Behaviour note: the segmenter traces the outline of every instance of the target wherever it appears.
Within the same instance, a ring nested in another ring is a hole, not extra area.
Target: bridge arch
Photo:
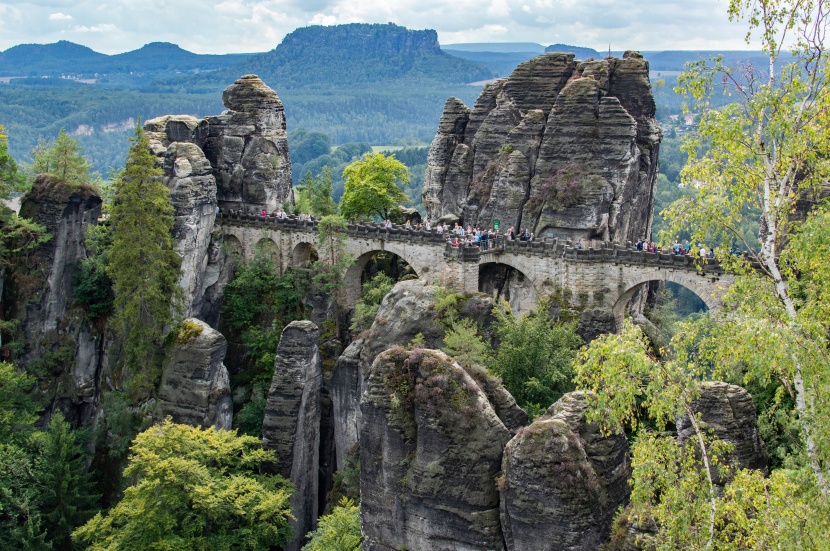
[[[280,267],[279,249],[277,243],[269,237],[263,237],[257,241],[251,253],[254,254],[261,253],[269,255],[275,266]]]
[[[362,275],[368,264],[378,253],[386,253],[395,255],[406,263],[413,271],[419,279],[425,271],[423,267],[418,267],[415,265],[400,252],[385,247],[383,248],[371,248],[359,255],[346,271],[344,275],[344,288],[342,296],[343,306],[347,309],[354,308],[361,296]]]
[[[244,258],[245,252],[243,244],[236,236],[229,234],[224,234],[222,242],[222,246],[228,258],[233,258],[235,263],[238,262]]]
[[[658,281],[674,283],[689,290],[702,300],[709,310],[718,309],[722,303],[722,297],[731,282],[718,283],[718,277],[712,276],[706,276],[693,272],[663,269],[663,270],[646,271],[634,274],[624,279],[619,288],[620,292],[613,304],[612,308],[617,327],[622,327],[626,307],[634,295],[648,283]]]
[[[493,261],[485,262],[479,265],[478,278],[478,290],[489,294],[498,300],[503,299],[507,301],[515,315],[520,316],[532,310],[538,302],[540,292],[533,280],[526,271],[508,260],[500,258]]]
[[[290,255],[289,264],[292,267],[301,267],[305,268],[310,267],[311,263],[318,259],[318,253],[314,243],[307,241],[300,241],[294,245]]]

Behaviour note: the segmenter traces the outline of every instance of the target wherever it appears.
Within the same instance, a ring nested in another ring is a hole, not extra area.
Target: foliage
[[[312,176],[311,171],[307,172],[300,182],[300,188],[296,190],[298,197],[298,204],[303,203],[308,203],[308,210],[316,218],[332,215],[337,213],[337,206],[332,197],[332,169],[325,165],[318,176]]]
[[[0,124],[0,199],[9,199],[10,192],[20,190],[23,184],[23,180],[22,176],[19,172],[15,161],[8,151],[8,137],[5,132],[5,128]]]
[[[752,302],[732,327],[768,326],[778,328],[777,351],[766,345],[753,355],[778,371],[784,384],[793,390],[808,462],[824,495],[830,495],[827,473],[830,457],[821,443],[828,433],[823,427],[826,387],[824,344],[827,335],[814,331],[820,321],[798,312],[804,309],[793,282],[800,274],[791,270],[781,252],[796,221],[797,207],[813,198],[830,174],[830,106],[828,56],[824,42],[830,11],[825,1],[793,2],[731,0],[729,7],[730,19],[749,21],[748,40],[757,33],[769,62],[766,67],[737,70],[725,66],[721,60],[695,62],[679,80],[680,88],[691,97],[700,116],[699,133],[684,145],[690,159],[683,172],[684,181],[695,187],[695,199],[677,202],[665,213],[668,233],[689,227],[694,240],[712,239],[727,251],[733,239],[741,240],[739,225],[747,210],[758,210],[762,219],[761,248],[752,254],[766,282],[754,275],[746,279],[743,290],[753,289]],[[719,89],[740,97],[741,101],[713,110],[711,100]],[[738,257],[726,256],[725,265],[748,272],[751,268]],[[782,358],[782,364],[772,364],[772,358]],[[813,302],[820,311],[823,307],[820,302]]]
[[[337,296],[344,284],[344,276],[347,269],[353,262],[353,256],[345,251],[345,243],[347,227],[347,223],[343,216],[337,215],[330,215],[322,218],[318,224],[318,248],[326,253],[311,266],[314,272],[313,284],[316,291],[332,299],[335,309],[334,315],[336,324],[335,334],[340,336],[338,300]]]
[[[83,307],[87,312],[90,319],[94,320],[106,315],[111,312],[114,300],[112,288],[112,282],[105,267],[91,259],[86,259],[78,262],[72,278],[73,300],[74,304]]]
[[[345,181],[345,189],[340,205],[341,215],[347,219],[368,219],[374,216],[387,219],[392,208],[408,200],[400,186],[409,184],[409,172],[406,166],[392,156],[388,157],[380,153],[364,155],[362,159],[347,166],[343,173]]]
[[[49,174],[58,181],[72,187],[90,183],[92,178],[89,170],[89,166],[82,154],[82,150],[78,142],[67,134],[64,128],[61,128],[56,139],[51,142],[40,142],[33,152],[33,162],[28,168],[31,178],[38,174]]]
[[[41,487],[40,500],[40,509],[48,538],[57,548],[69,550],[75,549],[70,538],[71,532],[77,527],[85,523],[98,509],[97,503],[98,497],[93,490],[89,475],[86,471],[86,455],[77,431],[73,431],[61,414],[57,413],[51,419],[47,430],[39,434],[36,442],[39,453],[40,463],[39,483]]]
[[[37,469],[34,458],[22,448],[14,444],[7,444],[0,441],[0,546],[4,549],[21,549],[35,551],[50,549],[42,523],[40,511],[37,505],[39,489],[37,483]]]
[[[309,543],[302,547],[302,551],[359,551],[362,547],[363,537],[361,532],[360,515],[360,507],[344,496],[330,514],[318,518],[318,528],[309,533]]]
[[[583,193],[584,181],[587,176],[586,171],[577,165],[571,165],[557,170],[543,181],[537,193],[527,201],[527,208],[532,211],[545,204],[555,205],[555,209],[564,209],[572,207],[579,203]]]
[[[443,342],[443,350],[454,359],[464,366],[471,366],[475,365],[484,366],[493,365],[493,349],[480,337],[478,325],[474,321],[465,318],[457,321],[451,320],[451,328],[446,332]]]
[[[252,399],[243,405],[239,412],[233,417],[238,431],[242,434],[261,438],[265,411],[267,400],[261,396]]]
[[[543,412],[564,394],[572,389],[571,377],[572,369],[571,365],[575,358],[577,349],[582,345],[582,340],[575,332],[575,323],[553,323],[548,316],[549,304],[548,300],[541,300],[534,311],[518,319],[506,308],[495,308],[497,334],[500,344],[489,367],[492,373],[500,377],[505,387],[514,397],[519,405],[532,417]]]
[[[305,274],[299,271],[289,270],[280,276],[269,251],[262,248],[257,250],[253,258],[249,261],[236,267],[234,277],[225,289],[222,310],[222,324],[230,330],[230,336],[239,336],[246,350],[247,378],[259,381],[262,385],[269,385],[273,372],[274,357],[283,328],[292,321],[305,318],[306,312],[302,301],[306,283]]]
[[[180,290],[177,284],[180,271],[180,258],[173,248],[171,232],[173,225],[173,210],[168,189],[160,180],[161,171],[154,165],[155,159],[150,150],[147,137],[139,124],[136,128],[125,169],[118,175],[115,184],[115,194],[111,217],[113,235],[108,268],[115,292],[114,325],[124,342],[123,348],[128,371],[136,375],[131,381],[133,392],[139,395],[148,391],[155,383],[158,374],[147,368],[148,364],[155,365],[151,358],[154,348],[159,344],[164,328],[173,322],[180,302]]]
[[[355,307],[351,322],[350,329],[353,333],[358,333],[369,329],[373,323],[383,299],[389,292],[395,284],[394,280],[383,272],[379,272],[373,278],[362,285],[362,290],[361,297]]]
[[[110,313],[113,307],[114,297],[112,286],[112,281],[108,274],[109,264],[109,254],[113,237],[109,218],[96,225],[91,225],[87,227],[85,238],[85,245],[89,256],[79,262],[73,275],[72,283],[74,304],[83,307],[91,320],[95,320]]]
[[[19,370],[12,364],[5,362],[0,362],[0,442],[7,443],[19,443],[27,437],[36,419],[36,414],[39,409],[37,405],[29,396],[35,381],[31,376]]]
[[[169,549],[186,550],[217,549],[264,549],[285,544],[290,535],[289,489],[287,481],[278,476],[260,474],[261,465],[273,459],[273,453],[262,449],[259,439],[213,428],[201,429],[172,423],[169,419],[159,425],[153,426],[136,437],[131,448],[130,461],[124,474],[133,484],[125,490],[123,499],[105,515],[99,514],[73,533],[73,538],[94,550]]]

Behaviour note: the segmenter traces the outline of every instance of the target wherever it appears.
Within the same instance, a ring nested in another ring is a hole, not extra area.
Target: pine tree
[[[172,247],[173,209],[168,188],[160,181],[161,170],[156,168],[146,135],[139,124],[136,129],[125,167],[114,183],[115,193],[111,217],[113,240],[110,252],[109,271],[116,297],[114,307],[114,324],[124,342],[125,378],[130,377],[129,388],[134,395],[143,393],[152,387],[158,374],[151,357],[160,340],[165,327],[171,324],[179,302],[180,291],[177,286],[181,260]]]
[[[78,435],[59,412],[50,419],[48,430],[38,435],[41,463],[39,476],[42,520],[49,539],[56,548],[69,550],[75,548],[70,537],[73,530],[91,518],[97,510],[97,497],[94,493],[86,468],[83,448],[78,440]]]
[[[89,183],[91,179],[88,163],[82,154],[82,150],[76,140],[70,137],[62,127],[56,140],[51,143],[41,144],[33,151],[34,161],[30,168],[33,174],[48,173],[64,184],[77,185]]]

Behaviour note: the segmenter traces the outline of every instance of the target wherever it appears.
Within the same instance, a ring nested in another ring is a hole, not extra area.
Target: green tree
[[[515,398],[519,406],[526,410],[531,418],[543,412],[564,394],[573,388],[571,383],[572,365],[578,349],[582,344],[582,340],[575,332],[575,324],[555,323],[549,319],[549,302],[542,300],[534,311],[518,319],[507,309],[495,308],[496,328],[500,344],[488,369],[502,379],[505,387]]]
[[[692,97],[694,110],[699,114],[699,131],[684,145],[690,159],[683,171],[683,180],[695,190],[695,197],[679,201],[665,212],[667,240],[684,228],[691,230],[693,240],[712,240],[726,252],[733,240],[744,241],[740,228],[747,211],[759,211],[762,221],[761,249],[752,253],[766,282],[754,278],[742,288],[752,294],[742,297],[755,303],[741,333],[746,334],[763,319],[787,333],[777,337],[779,343],[790,342],[798,345],[783,349],[789,356],[786,371],[778,371],[786,387],[792,388],[803,433],[807,461],[825,497],[830,493],[827,477],[830,447],[821,444],[819,434],[827,432],[817,424],[829,422],[825,401],[817,398],[824,393],[822,376],[828,362],[819,352],[827,335],[810,330],[815,325],[799,312],[799,301],[791,286],[798,277],[782,260],[781,250],[793,225],[798,200],[813,198],[830,174],[830,106],[828,56],[824,43],[830,12],[824,0],[802,2],[730,0],[729,18],[749,21],[748,40],[756,33],[769,62],[765,67],[736,69],[725,66],[720,60],[694,62],[679,80],[680,90]],[[718,109],[711,107],[720,89],[742,100]],[[724,262],[733,269],[751,271],[746,261],[725,255]],[[743,242],[744,250],[752,250],[751,243]]]
[[[36,441],[40,463],[38,482],[41,489],[40,498],[40,508],[48,538],[58,549],[70,550],[75,548],[70,537],[73,530],[91,518],[99,508],[90,478],[86,470],[86,455],[76,432],[72,430],[61,414],[57,413],[51,419],[47,430],[38,434]]]
[[[0,362],[0,443],[22,443],[27,439],[33,427],[39,407],[30,397],[30,393],[35,383],[34,379],[11,364],[6,362]]]
[[[62,183],[73,185],[88,184],[91,180],[88,163],[82,154],[82,150],[77,141],[68,135],[62,127],[57,137],[53,142],[40,144],[33,152],[34,160],[29,168],[33,175],[44,173],[48,173]]]
[[[281,477],[261,474],[262,464],[274,460],[273,453],[262,449],[259,438],[238,435],[234,432],[174,424],[169,419],[138,434],[132,445],[129,463],[123,475],[131,482],[120,502],[105,514],[98,514],[72,534],[77,543],[87,544],[91,550],[136,551],[149,549],[190,550],[264,550],[285,544],[290,536],[289,484]]]
[[[344,496],[330,514],[318,518],[318,528],[309,533],[309,543],[302,547],[302,551],[359,551],[362,547],[363,537],[361,532],[360,517],[360,507]]]
[[[312,215],[316,218],[332,215],[337,213],[337,206],[332,197],[333,184],[332,183],[332,168],[326,165],[318,176],[313,176],[309,170],[300,182],[300,186],[296,191],[298,195],[298,204],[308,205],[308,209]]]
[[[171,232],[173,225],[173,210],[168,189],[160,180],[161,170],[155,167],[155,159],[149,149],[148,139],[140,125],[137,125],[125,168],[116,178],[114,202],[110,219],[113,235],[109,258],[109,271],[115,293],[114,312],[114,324],[123,340],[127,372],[134,375],[131,388],[138,394],[145,392],[153,385],[158,374],[155,369],[146,366],[156,364],[151,360],[152,352],[157,349],[164,328],[173,322],[173,312],[178,310],[180,291],[177,285],[180,271],[180,258],[174,250]]]
[[[8,137],[5,132],[5,128],[0,124],[0,199],[8,199],[10,192],[19,190],[23,184],[24,180],[18,169],[17,165],[15,161],[8,151]]]
[[[340,205],[341,215],[347,219],[366,219],[376,216],[382,219],[388,218],[392,209],[409,199],[401,188],[409,183],[409,172],[406,166],[393,156],[388,157],[380,153],[367,153],[363,158],[350,164],[344,169],[343,176],[345,183],[344,192]]]
[[[0,441],[0,549],[22,549],[28,551],[36,551],[52,549],[46,539],[46,533],[43,527],[38,501],[40,488],[37,482],[37,466],[34,457],[23,448],[15,444],[11,444]]]
[[[383,299],[393,287],[395,282],[391,277],[382,272],[378,272],[371,280],[363,283],[361,297],[355,307],[350,326],[350,330],[356,334],[369,329],[373,323]]]
[[[354,260],[353,256],[345,251],[345,243],[347,227],[347,221],[341,215],[330,215],[322,218],[318,224],[318,241],[319,249],[324,252],[323,256],[311,266],[314,272],[313,283],[316,291],[332,299],[334,308],[335,330],[338,337],[340,333],[340,321],[338,295],[343,289],[345,272]]]

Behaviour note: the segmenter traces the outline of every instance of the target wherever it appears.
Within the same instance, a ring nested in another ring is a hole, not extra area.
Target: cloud
[[[692,2],[656,0],[524,0],[517,2],[505,0],[300,0],[76,0],[0,0],[0,50],[22,43],[45,43],[63,39],[75,41],[105,53],[117,53],[135,49],[150,41],[170,41],[197,53],[255,52],[273,49],[286,34],[301,26],[312,24],[328,25],[355,22],[384,23],[391,22],[413,29],[436,29],[441,43],[499,41],[536,42],[544,45],[559,42],[605,49],[610,41],[614,49],[638,49],[643,50],[744,48],[745,25],[729,23],[723,0],[699,0]]]
[[[72,28],[73,32],[88,33],[107,33],[116,31],[119,29],[116,25],[109,23],[105,23],[103,24],[88,26],[78,25]]]

